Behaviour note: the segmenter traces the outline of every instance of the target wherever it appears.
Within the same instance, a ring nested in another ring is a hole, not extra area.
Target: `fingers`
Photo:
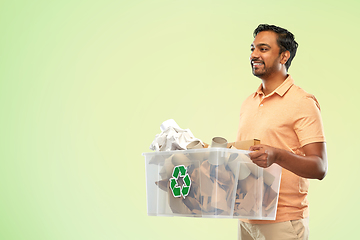
[[[249,153],[249,155],[252,160],[257,158],[263,154],[265,153],[263,146],[260,143],[259,145],[255,145],[250,147],[249,150],[254,152]]]
[[[256,145],[252,146],[248,149],[251,151],[257,151],[263,148],[263,145],[261,144]]]
[[[250,158],[253,162],[254,163],[259,166],[265,168],[269,166],[268,162],[269,152],[264,146],[260,145],[257,145],[250,147],[249,151],[254,151],[254,152],[249,153]]]
[[[254,161],[252,162],[259,166],[264,168],[267,167],[268,167],[268,158],[267,154],[263,154],[257,158],[253,159],[250,160]]]
[[[249,153],[249,155],[251,159],[255,159],[259,157],[264,154],[264,152],[256,151],[257,152],[253,152]]]

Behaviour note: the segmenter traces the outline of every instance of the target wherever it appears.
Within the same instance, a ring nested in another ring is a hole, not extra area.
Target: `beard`
[[[252,67],[252,72],[254,76],[261,78],[265,78],[271,75],[278,70],[276,68],[274,65],[267,67],[263,61],[262,64],[260,68],[256,68]]]

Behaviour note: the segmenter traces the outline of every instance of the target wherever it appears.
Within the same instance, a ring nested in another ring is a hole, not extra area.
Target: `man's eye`
[[[267,51],[267,48],[261,48],[261,51]]]
[[[254,48],[251,48],[251,52],[255,51],[254,50]]]

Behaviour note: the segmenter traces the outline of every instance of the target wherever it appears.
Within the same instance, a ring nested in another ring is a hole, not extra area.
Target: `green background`
[[[328,1],[305,0],[301,1],[180,0],[76,1],[14,1],[0,2],[0,162],[0,239],[23,239],[50,240],[71,239],[166,239],[185,232],[187,239],[237,239],[237,221],[233,219],[208,219],[169,217],[148,217],[146,207],[145,168],[143,152],[147,152],[163,121],[172,118],[183,128],[189,128],[197,138],[209,143],[214,136],[222,136],[231,141],[235,141],[240,104],[261,82],[251,74],[249,59],[253,31],[259,23],[277,24],[293,32],[299,44],[298,52],[289,71],[298,85],[316,96],[321,105],[328,149],[329,173],[323,181],[311,180],[310,195],[311,217],[310,221],[311,239],[351,239],[358,226],[359,208],[358,173],[360,164],[356,144],[359,135],[358,92],[359,82],[359,4],[358,0]]]

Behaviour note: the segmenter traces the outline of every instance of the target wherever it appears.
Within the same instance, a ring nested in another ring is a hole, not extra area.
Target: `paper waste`
[[[186,150],[186,146],[190,143],[196,140],[200,140],[194,137],[193,133],[188,129],[181,129],[176,123],[173,119],[169,119],[161,124],[160,128],[162,133],[156,135],[155,139],[150,146],[150,149],[154,151],[161,151],[182,150]],[[202,146],[204,144],[201,142]]]

